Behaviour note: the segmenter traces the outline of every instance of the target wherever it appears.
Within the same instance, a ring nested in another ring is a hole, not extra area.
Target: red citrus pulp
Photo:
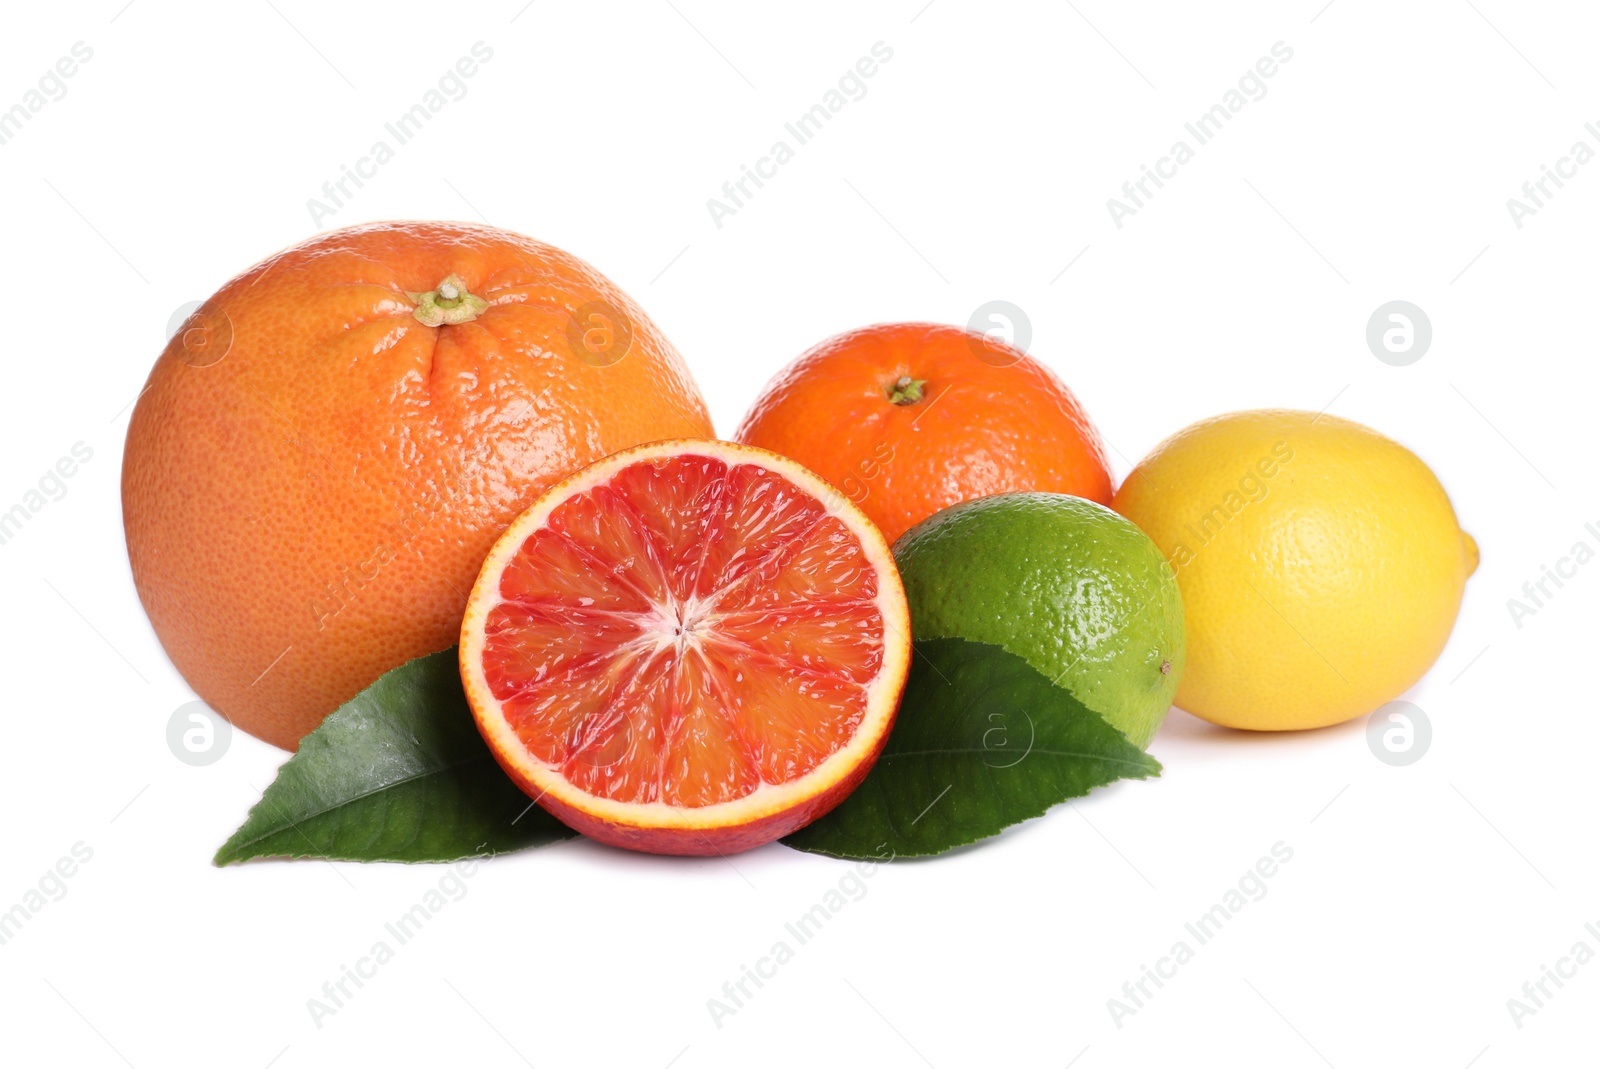
[[[799,464],[762,449],[708,440],[680,440],[639,447],[607,457],[551,489],[515,521],[490,552],[469,599],[459,648],[465,688],[480,729],[503,767],[532,798],[570,826],[604,843],[657,853],[726,854],[768,843],[832,809],[860,782],[888,736],[909,663],[909,621],[903,589],[883,535],[847,499]]]

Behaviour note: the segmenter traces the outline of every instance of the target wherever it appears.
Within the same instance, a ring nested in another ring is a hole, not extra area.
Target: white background
[[[256,0],[237,5],[107,2],[11,6],[0,45],[0,107],[10,107],[79,40],[94,56],[0,153],[4,347],[0,506],[11,507],[80,440],[94,457],[0,554],[6,733],[0,752],[0,910],[10,907],[80,840],[94,856],[0,953],[0,1058],[10,1064],[275,1067],[440,1062],[482,1066],[1005,1065],[1511,1066],[1593,1064],[1600,963],[1588,964],[1518,1029],[1505,1003],[1599,924],[1594,646],[1600,564],[1589,564],[1519,629],[1506,605],[1600,521],[1592,459],[1600,163],[1588,165],[1519,230],[1505,204],[1600,119],[1592,8],[1479,0],[1184,4],[903,2],[770,5],[654,0],[604,10],[567,0],[365,5]],[[189,768],[167,750],[167,718],[193,695],[166,660],[132,590],[120,530],[117,478],[128,413],[174,313],[267,254],[332,226],[391,218],[483,219],[561,246],[593,262],[639,301],[687,357],[725,435],[779,367],[825,336],[875,321],[963,321],[986,300],[1014,301],[1032,320],[1032,351],[1069,381],[1111,444],[1119,477],[1159,439],[1196,418],[1253,406],[1327,409],[1397,436],[1434,466],[1484,553],[1448,649],[1408,698],[1427,711],[1435,737],[1422,761],[1395,769],[1369,752],[1362,723],[1283,737],[1220,732],[1175,711],[1153,746],[1163,777],[1105,789],[974,850],[875,871],[867,890],[719,1029],[706,1006],[848,872],[845,864],[772,846],[728,861],[637,857],[579,841],[482,864],[456,901],[335,1015],[315,1026],[306,1004],[446,874],[443,868],[263,862],[219,871],[208,863],[285,755],[240,733],[219,763]],[[494,57],[430,125],[333,217],[314,225],[306,205],[480,39]],[[894,58],[738,215],[714,226],[705,204],[881,40]],[[1145,208],[1116,228],[1105,204],[1281,40],[1294,58]],[[1280,840],[1295,852],[1255,901],[1119,1029],[1106,1006]],[[1391,299],[1415,301],[1433,320],[1433,347],[1408,368],[1380,364],[1363,341],[1368,315]]]

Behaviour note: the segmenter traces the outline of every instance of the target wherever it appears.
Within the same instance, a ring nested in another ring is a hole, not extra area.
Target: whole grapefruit
[[[918,323],[877,325],[839,335],[812,348],[777,375],[745,419],[735,438],[794,458],[846,493],[892,540],[937,511],[958,502],[999,493],[1030,491],[1066,493],[1109,505],[1113,489],[1100,437],[1073,394],[1045,365],[993,338],[953,326]]]
[[[615,451],[655,440],[714,433],[704,403],[680,356],[632,300],[588,264],[553,247],[495,227],[403,221],[328,232],[271,257],[226,284],[200,308],[160,355],[131,418],[122,475],[124,522],[133,578],[152,623],[171,660],[202,699],[241,728],[290,749],[323,718],[389,668],[455,643],[469,592],[486,552],[514,517],[567,474]]]

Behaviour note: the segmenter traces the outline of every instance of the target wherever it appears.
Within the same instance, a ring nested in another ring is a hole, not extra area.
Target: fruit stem
[[[421,293],[407,291],[407,296],[418,303],[412,314],[424,326],[453,325],[472,321],[489,306],[487,301],[468,292],[466,284],[453,272],[439,283],[435,290]]]
[[[922,387],[926,384],[926,380],[915,380],[908,376],[902,376],[887,387],[886,392],[891,403],[901,406],[913,404],[921,400],[923,395]]]

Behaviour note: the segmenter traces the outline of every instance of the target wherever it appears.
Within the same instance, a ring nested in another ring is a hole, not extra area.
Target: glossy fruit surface
[[[737,432],[736,439],[793,457],[845,492],[893,541],[908,528],[950,504],[992,494],[1019,491],[1065,492],[1105,504],[1111,501],[1112,486],[1100,437],[1069,389],[1046,366],[990,337],[952,326],[906,323],[874,326],[840,335],[814,347],[781,372],[768,386]]]
[[[1175,577],[1157,547],[1135,525],[1105,506],[1065,494],[1013,493],[964,502],[944,510],[908,531],[893,547],[910,604],[915,640],[954,637],[999,646],[1022,658],[1052,682],[1062,686],[1141,748],[1148,747],[1168,712],[1185,668],[1184,607]]]
[[[527,503],[572,471],[613,451],[662,438],[712,433],[706,409],[682,359],[631,300],[589,265],[553,247],[486,225],[388,222],[333,231],[277,254],[228,283],[203,305],[160,355],[131,418],[121,489],[128,550],[140,597],[169,656],[199,696],[246,731],[286,748],[387,669],[454,643],[469,588],[490,545]]]
[[[1189,662],[1176,699],[1180,708],[1218,724],[1261,731],[1327,726],[1370,713],[1418,682],[1443,649],[1456,619],[1466,579],[1478,565],[1478,547],[1460,527],[1448,496],[1431,470],[1408,449],[1367,427],[1338,417],[1285,409],[1233,413],[1201,421],[1168,438],[1137,466],[1117,493],[1114,506],[1148,532],[1176,568],[1187,612]]]
[[[905,596],[888,549],[876,528],[839,493],[794,462],[766,451],[727,443],[689,440],[643,446],[602,460],[553,488],[512,524],[485,561],[467,609],[460,642],[462,678],[479,728],[503,767],[533,799],[571,827],[607,844],[655,853],[726,854],[768,843],[830,810],[864,777],[891,727],[911,656]]]

